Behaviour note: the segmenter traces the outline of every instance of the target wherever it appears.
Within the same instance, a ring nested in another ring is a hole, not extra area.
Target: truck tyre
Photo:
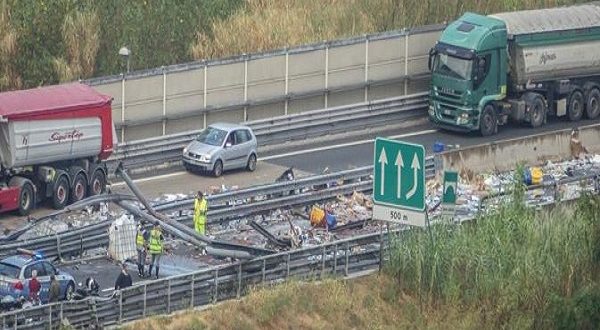
[[[80,173],[76,175],[72,188],[71,197],[71,203],[74,203],[82,200],[86,197],[87,189],[87,182],[85,176]]]
[[[61,175],[54,185],[53,196],[52,200],[53,202],[53,208],[58,210],[64,208],[69,200],[69,186],[68,181],[65,175]]]
[[[91,196],[95,196],[104,193],[106,189],[106,178],[104,172],[100,170],[95,170],[92,176],[92,178],[90,184],[90,190],[89,195]]]
[[[584,110],[584,100],[583,93],[579,90],[574,90],[569,97],[567,107],[567,111],[568,117],[570,121],[579,121],[582,117]]]
[[[597,118],[600,114],[600,90],[597,88],[593,88],[588,94],[587,96],[585,113],[587,118],[592,119],[593,119]]]
[[[19,197],[19,202],[18,215],[25,216],[29,214],[33,208],[35,203],[35,195],[34,190],[32,184],[28,183],[24,183],[21,187],[21,191]]]
[[[544,101],[541,95],[537,94],[530,94],[527,100],[527,102],[530,108],[530,125],[533,129],[541,126],[544,124],[546,115],[546,106]]]
[[[495,107],[491,104],[489,104],[484,107],[480,119],[480,132],[482,136],[489,136],[493,135],[497,133],[498,122]]]

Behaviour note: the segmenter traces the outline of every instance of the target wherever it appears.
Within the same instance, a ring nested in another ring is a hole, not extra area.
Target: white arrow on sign
[[[397,167],[397,174],[398,178],[397,189],[397,198],[400,199],[401,197],[401,171],[404,166],[402,155],[401,151],[399,151],[397,156],[396,159],[395,164]]]
[[[446,182],[446,185],[444,191],[444,195],[448,194],[448,190],[450,189],[451,186],[453,189],[453,193],[456,194],[456,187],[457,183],[455,182]]]
[[[413,170],[413,179],[414,177],[412,188],[407,192],[406,197],[407,200],[411,198],[416,192],[418,185],[417,171],[421,169],[421,166],[418,158],[416,153],[415,153],[411,166]]]
[[[380,163],[381,167],[381,180],[380,191],[380,195],[384,195],[384,182],[385,166],[387,163],[387,158],[385,150],[385,148],[382,148],[378,162]]]

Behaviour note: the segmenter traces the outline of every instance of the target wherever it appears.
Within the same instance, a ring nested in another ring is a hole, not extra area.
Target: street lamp
[[[127,73],[129,73],[130,69],[130,59],[131,51],[126,47],[122,47],[119,51],[119,55],[126,60],[127,66]]]

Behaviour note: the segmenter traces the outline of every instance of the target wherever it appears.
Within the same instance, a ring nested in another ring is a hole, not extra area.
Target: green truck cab
[[[446,27],[436,45],[430,50],[429,68],[432,73],[429,108],[429,119],[439,127],[456,131],[478,131],[484,136],[496,134],[499,126],[509,122],[526,123],[533,127],[538,127],[544,124],[548,115],[563,116],[575,122],[585,116],[592,119],[600,116],[600,4],[589,4],[576,6],[496,14],[488,16],[468,13]]]

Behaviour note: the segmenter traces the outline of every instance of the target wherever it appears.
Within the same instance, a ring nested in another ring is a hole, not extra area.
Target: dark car
[[[0,261],[0,297],[11,296],[16,299],[20,297],[28,298],[29,294],[29,288],[28,284],[33,270],[37,270],[37,278],[41,285],[40,295],[39,298],[42,303],[46,303],[49,299],[50,275],[54,274],[60,285],[60,298],[66,300],[71,300],[75,289],[75,280],[71,275],[59,270],[50,262],[38,254],[21,254],[5,258]]]

